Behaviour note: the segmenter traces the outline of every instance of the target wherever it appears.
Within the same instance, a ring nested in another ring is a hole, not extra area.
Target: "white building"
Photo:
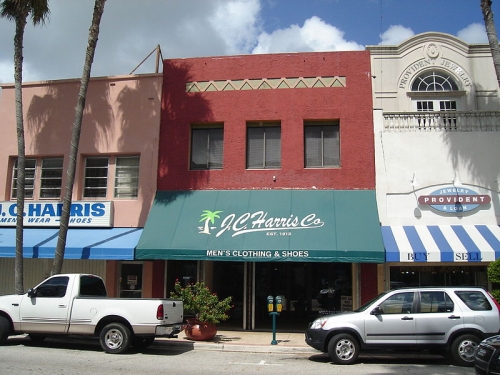
[[[485,44],[468,44],[450,35],[431,32],[415,36],[395,46],[367,46],[371,53],[373,84],[377,189],[377,202],[386,252],[386,263],[379,275],[384,284],[379,289],[397,285],[487,285],[486,267],[490,262],[500,257],[499,201],[500,157],[500,101],[497,82],[489,46]]]

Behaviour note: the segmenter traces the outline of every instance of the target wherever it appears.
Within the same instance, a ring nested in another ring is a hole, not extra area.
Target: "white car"
[[[362,350],[379,349],[425,349],[451,356],[455,364],[463,366],[473,366],[475,349],[479,343],[485,338],[498,334],[500,330],[500,307],[487,291],[478,287],[428,287],[424,288],[407,288],[388,291],[353,312],[330,315],[321,317],[312,322],[306,332],[306,343],[318,350],[329,354],[331,360],[338,364],[353,364]]]

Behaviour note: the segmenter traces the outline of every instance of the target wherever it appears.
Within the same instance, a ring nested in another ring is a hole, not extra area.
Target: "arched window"
[[[408,93],[412,100],[413,110],[419,112],[439,112],[439,114],[434,114],[419,116],[418,119],[419,126],[425,129],[429,126],[432,127],[437,126],[446,128],[450,130],[456,129],[457,123],[457,119],[454,112],[458,110],[457,99],[464,94],[459,89],[458,85],[451,74],[443,71],[433,69],[423,72],[414,79],[411,86],[411,92]]]
[[[458,91],[458,86],[451,76],[449,74],[438,71],[433,70],[431,71],[425,72],[417,77],[414,81],[412,85],[412,91],[425,92],[448,91]]]
[[[415,78],[411,86],[411,91],[409,94],[412,98],[413,106],[413,110],[421,112],[448,111],[457,111],[457,103],[456,98],[460,93],[458,85],[452,76],[448,73],[438,70],[429,70],[422,73]]]

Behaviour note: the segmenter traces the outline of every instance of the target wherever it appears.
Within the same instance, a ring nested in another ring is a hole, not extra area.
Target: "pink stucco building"
[[[73,195],[74,209],[69,230],[64,271],[97,273],[105,278],[111,295],[136,294],[148,295],[152,291],[142,290],[142,264],[133,264],[134,248],[143,228],[156,188],[158,141],[160,117],[161,74],[131,76],[93,78],[89,85],[80,141],[76,178]],[[25,83],[23,87],[23,109],[25,132],[26,173],[25,266],[25,288],[30,287],[50,273],[58,228],[58,205],[63,198],[75,110],[80,81],[76,79]],[[2,134],[2,147],[0,151],[0,170],[4,177],[0,186],[1,213],[0,220],[0,271],[2,278],[0,293],[12,293],[14,280],[15,228],[16,174],[17,146],[14,84],[2,84],[0,95],[0,114]]]

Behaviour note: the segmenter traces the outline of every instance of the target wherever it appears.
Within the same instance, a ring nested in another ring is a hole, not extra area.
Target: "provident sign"
[[[491,201],[491,197],[488,195],[481,195],[474,191],[468,188],[452,186],[454,187],[449,187],[441,188],[432,192],[430,195],[423,195],[418,197],[418,203],[421,205],[427,205],[439,211],[448,213],[465,212],[471,211],[482,205],[488,205]]]

